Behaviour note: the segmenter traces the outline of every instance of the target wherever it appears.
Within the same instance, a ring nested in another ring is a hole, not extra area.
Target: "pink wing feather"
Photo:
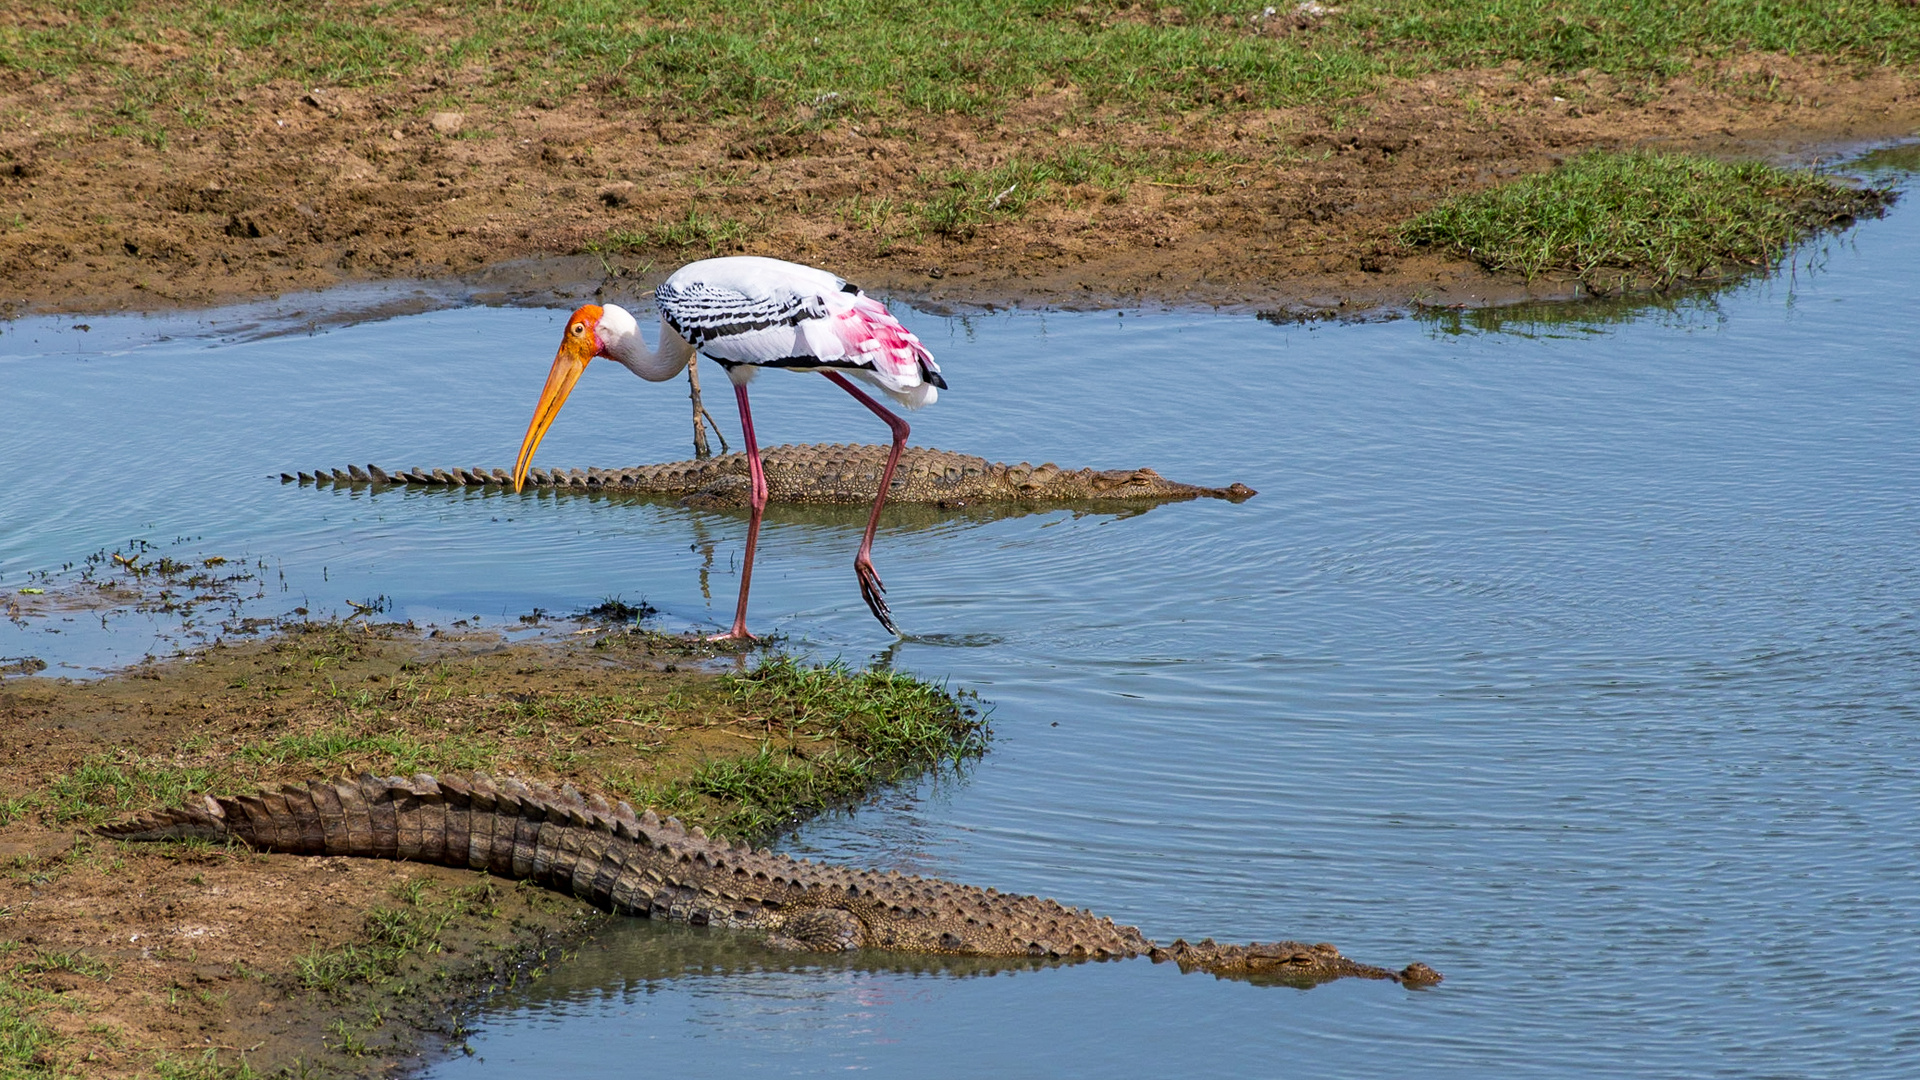
[[[832,317],[832,331],[845,347],[848,356],[864,364],[871,364],[876,374],[910,385],[920,383],[925,370],[938,371],[931,355],[915,335],[890,314],[885,307],[870,297],[862,294],[855,297],[852,306]]]
[[[840,369],[873,383],[912,409],[932,402],[946,385],[932,356],[919,339],[878,302],[831,273],[798,264],[756,256],[733,256],[700,261],[681,268],[655,291],[663,315],[676,333],[705,355],[731,366],[730,373],[764,366],[812,370]]]

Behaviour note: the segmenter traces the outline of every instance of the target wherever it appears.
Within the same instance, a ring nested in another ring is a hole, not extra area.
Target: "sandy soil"
[[[472,279],[493,299],[563,303],[603,285],[614,295],[636,295],[706,246],[580,256],[612,233],[638,234],[697,213],[747,226],[719,251],[776,255],[827,266],[867,286],[939,307],[1212,304],[1321,317],[1419,301],[1454,306],[1571,293],[1576,284],[1492,278],[1468,263],[1402,249],[1396,225],[1451,190],[1491,185],[1588,147],[1666,146],[1724,155],[1805,160],[1865,142],[1920,133],[1920,99],[1913,80],[1884,69],[1863,73],[1785,57],[1747,56],[1650,89],[1591,74],[1553,81],[1504,68],[1394,84],[1336,116],[1314,108],[1199,115],[1170,129],[1116,120],[1086,106],[1071,85],[1034,98],[996,122],[931,117],[905,133],[842,122],[796,136],[730,122],[704,127],[636,119],[592,94],[514,113],[423,111],[461,87],[434,85],[380,92],[272,84],[220,103],[203,128],[164,149],[79,129],[72,106],[112,90],[83,79],[0,86],[0,114],[44,118],[0,143],[0,303],[6,311],[100,311],[201,305],[372,279]],[[1084,184],[962,238],[937,235],[902,220],[854,225],[847,200],[906,194],[914,176],[1104,142],[1138,152],[1215,153],[1224,164],[1200,168],[1191,184],[1138,180],[1114,191]]]

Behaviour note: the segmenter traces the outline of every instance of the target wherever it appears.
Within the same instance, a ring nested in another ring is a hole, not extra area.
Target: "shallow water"
[[[1301,992],[1219,981],[1137,961],[1002,972],[780,956],[720,935],[628,921],[548,978],[500,1000],[438,1077],[803,1074],[864,1068],[885,1075],[1907,1075],[1920,1045],[1920,581],[1920,352],[1911,333],[1920,277],[1920,208],[1909,202],[1830,246],[1819,267],[1627,320],[1416,321],[1312,328],[1206,314],[906,316],[943,362],[954,390],[914,420],[916,441],[1005,459],[1155,468],[1176,479],[1258,488],[1250,503],[1178,503],[1133,516],[1052,513],[915,520],[883,531],[875,556],[907,640],[885,653],[895,665],[977,689],[994,704],[995,748],[964,775],[930,779],[804,829],[787,850],[1053,896],[1140,925],[1149,936],[1329,940],[1367,962],[1428,961],[1448,982],[1426,993],[1352,981]],[[426,620],[580,608],[613,594],[658,605],[668,626],[725,622],[744,518],[605,499],[299,490],[267,479],[286,468],[509,463],[564,314],[478,308],[274,337],[183,320],[22,321],[0,327],[0,378],[13,419],[0,434],[0,587],[134,536],[266,563],[264,607],[388,597],[392,615]],[[864,660],[889,646],[862,606],[848,566],[862,515],[855,511],[775,514],[763,538],[751,622],[817,654]],[[541,450],[542,464],[620,464],[685,456],[684,397],[596,364]],[[764,440],[877,440],[880,426],[823,380],[772,374],[754,385]],[[151,644],[125,628],[88,635],[82,619],[61,636],[7,628],[0,652],[93,664]]]

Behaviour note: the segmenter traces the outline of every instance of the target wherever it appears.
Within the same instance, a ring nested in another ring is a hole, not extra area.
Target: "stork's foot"
[[[885,600],[885,587],[870,560],[863,554],[856,557],[855,566],[863,597],[873,615],[888,632],[896,635],[900,633],[891,619],[890,610]]]
[[[743,624],[737,623],[734,627],[725,633],[707,636],[706,640],[711,642],[732,641],[752,642],[758,639],[748,631]]]

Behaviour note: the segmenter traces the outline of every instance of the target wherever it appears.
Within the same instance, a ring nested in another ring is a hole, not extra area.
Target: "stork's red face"
[[[599,305],[586,305],[575,311],[569,320],[541,396],[521,446],[513,477],[516,492],[521,490],[534,453],[548,428],[556,417],[572,388],[591,359],[600,353],[598,326],[604,310]]]

